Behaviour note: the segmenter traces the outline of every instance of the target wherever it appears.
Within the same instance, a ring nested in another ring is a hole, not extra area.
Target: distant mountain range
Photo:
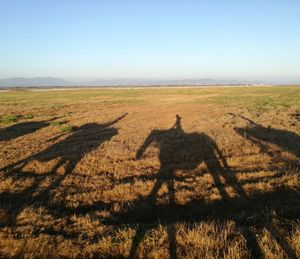
[[[4,88],[5,87],[63,87],[98,86],[155,86],[178,85],[228,85],[251,84],[264,84],[262,82],[231,80],[200,79],[169,80],[151,79],[100,79],[92,81],[86,82],[72,82],[64,80],[59,78],[47,77],[43,77],[27,78],[20,77],[16,78],[0,79],[0,87]]]
[[[2,79],[0,81],[0,87],[36,87],[43,86],[47,87],[60,86],[70,86],[73,84],[69,82],[62,79],[50,77],[40,77],[30,78],[16,77],[18,78],[14,78]]]
[[[218,85],[239,84],[243,84],[248,83],[250,82],[245,82],[234,80],[226,80],[204,79],[189,79],[179,80],[173,79],[175,80],[168,79],[170,80],[158,79],[113,79],[109,80],[99,79],[86,83],[86,85],[91,86],[119,86],[117,85],[124,86],[145,86],[166,85]]]

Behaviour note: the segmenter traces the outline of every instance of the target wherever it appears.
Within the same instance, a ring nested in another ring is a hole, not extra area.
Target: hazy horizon
[[[160,80],[165,81],[172,80],[176,81],[189,80],[210,80],[237,81],[268,82],[299,82],[300,84],[300,77],[299,79],[295,78],[282,79],[278,79],[275,77],[268,80],[264,79],[258,79],[260,78],[254,79],[244,78],[222,77],[154,77],[156,76],[150,77],[95,77],[82,78],[72,77],[66,77],[50,76],[44,75],[46,76],[42,76],[36,75],[38,76],[33,76],[29,77],[21,76],[6,77],[0,78],[0,80],[15,79],[21,78],[22,79],[48,79],[46,78],[53,79],[59,79],[71,82],[77,82],[75,83],[85,82],[89,82],[99,80],[144,80],[149,81],[154,80],[152,81]]]
[[[79,87],[94,87],[101,86],[105,87],[122,86],[182,86],[213,86],[224,85],[222,86],[231,85],[296,85],[300,85],[300,81],[271,81],[249,80],[227,80],[207,78],[191,79],[162,79],[154,78],[150,79],[142,78],[121,78],[117,79],[103,78],[99,78],[95,80],[67,80],[59,78],[49,77],[37,77],[31,78],[15,77],[17,78],[0,79],[0,88],[21,87],[72,87],[70,86]]]

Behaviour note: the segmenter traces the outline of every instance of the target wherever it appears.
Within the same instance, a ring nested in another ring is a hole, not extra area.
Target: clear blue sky
[[[126,78],[196,78],[237,79],[283,80],[300,80],[300,0],[282,0],[182,0],[178,1],[158,0],[47,0],[0,0],[0,78],[17,77],[51,76],[69,79]]]

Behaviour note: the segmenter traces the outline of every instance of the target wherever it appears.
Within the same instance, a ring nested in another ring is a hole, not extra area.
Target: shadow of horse
[[[261,147],[262,150],[266,150],[266,144],[274,144],[282,150],[289,152],[293,154],[300,159],[300,136],[296,133],[285,130],[277,129],[269,127],[265,127],[259,124],[258,124],[246,117],[238,115],[243,119],[248,122],[247,126],[243,128],[235,128],[235,130],[238,134],[256,144]],[[234,116],[238,116],[236,115],[232,114]]]
[[[112,126],[127,115],[127,113],[110,122],[102,124],[94,123],[88,123],[78,127],[64,139],[58,142],[38,153],[1,169],[2,174],[12,178],[12,180],[19,180],[34,179],[32,184],[28,188],[21,192],[16,193],[4,192],[0,194],[0,204],[8,203],[13,204],[10,213],[17,215],[27,204],[42,203],[47,202],[51,195],[51,191],[59,185],[67,175],[72,173],[75,167],[86,154],[97,148],[110,139],[118,134],[118,130]],[[47,161],[57,160],[52,169],[48,173],[42,174],[37,174],[24,170],[25,166],[31,161],[47,162]],[[47,177],[51,177],[51,183],[45,188],[39,188],[39,186]],[[60,167],[64,168],[64,173],[57,173]]]
[[[160,168],[156,175],[156,180],[153,188],[148,196],[144,199],[135,201],[137,206],[133,205],[134,209],[138,207],[143,208],[146,203],[151,204],[152,208],[152,212],[158,209],[158,215],[173,211],[172,207],[178,207],[176,202],[175,191],[176,172],[179,170],[191,170],[196,169],[199,164],[204,163],[214,180],[214,184],[218,189],[221,196],[225,201],[231,199],[225,189],[226,186],[231,186],[240,198],[246,198],[245,192],[232,173],[230,175],[230,169],[226,161],[216,143],[208,136],[202,133],[187,133],[183,131],[181,124],[181,117],[176,114],[176,122],[172,128],[164,130],[153,130],[149,135],[136,153],[136,158],[140,159],[150,144],[155,142],[159,150]],[[174,224],[168,224],[167,228],[168,232],[170,257],[175,259],[176,255],[176,244],[175,240],[176,232]],[[134,257],[140,241],[149,229],[142,228],[138,228],[134,237],[130,253],[130,257]],[[155,204],[159,189],[165,184],[168,189],[168,205],[158,206]],[[138,214],[143,216],[139,219],[144,223],[148,216],[139,209]],[[221,178],[225,179],[225,184],[222,183]],[[132,214],[136,214],[136,212],[129,212]],[[176,213],[172,215],[178,215]],[[136,223],[140,221],[138,219]]]

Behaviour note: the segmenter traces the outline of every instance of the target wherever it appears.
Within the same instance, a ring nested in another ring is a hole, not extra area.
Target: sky
[[[101,78],[193,79],[200,78],[259,80],[300,81],[300,0],[293,0],[183,0],[179,1],[157,0],[47,0],[0,0],[0,78],[19,77],[39,77],[48,76],[76,80],[91,80]]]

